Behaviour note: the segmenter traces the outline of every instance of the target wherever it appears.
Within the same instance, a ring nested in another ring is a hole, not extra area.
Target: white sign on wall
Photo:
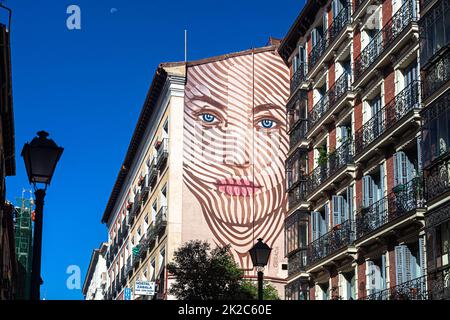
[[[137,295],[154,295],[155,293],[155,282],[145,281],[136,281],[135,286],[134,294]]]

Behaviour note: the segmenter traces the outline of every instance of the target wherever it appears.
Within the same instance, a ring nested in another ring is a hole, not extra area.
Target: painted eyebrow
[[[254,112],[256,113],[269,110],[278,110],[283,112],[285,111],[283,107],[280,106],[275,104],[270,104],[271,103],[267,104],[263,104],[259,105],[254,108]]]
[[[222,110],[226,110],[227,107],[221,103],[216,100],[215,100],[210,97],[202,95],[203,96],[196,96],[190,100],[196,100],[205,102],[210,104],[216,107],[217,107]]]

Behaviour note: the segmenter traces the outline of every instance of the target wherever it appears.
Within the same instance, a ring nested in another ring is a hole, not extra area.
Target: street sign
[[[154,295],[155,293],[155,282],[145,281],[136,281],[135,285],[135,289],[134,291],[135,295]]]
[[[131,300],[131,288],[125,288],[124,291],[124,300]]]

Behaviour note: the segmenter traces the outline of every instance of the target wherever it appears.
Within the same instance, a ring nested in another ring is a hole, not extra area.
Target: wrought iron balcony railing
[[[335,106],[336,102],[351,88],[350,81],[350,75],[345,71],[335,82],[329,89],[321,99],[314,105],[313,109],[309,112],[308,117],[310,128],[312,128],[331,108]]]
[[[375,62],[384,52],[412,22],[416,22],[418,20],[417,15],[417,11],[415,3],[416,0],[409,0],[403,4],[387,23],[383,27],[381,30],[377,32],[369,44],[362,50],[360,54],[355,60],[355,66],[354,81],[357,81]]]
[[[321,164],[312,171],[308,177],[307,182],[307,193],[308,195],[318,188],[318,187],[324,183],[334,174],[339,170],[345,166],[349,164],[353,163],[353,141],[350,139],[348,139],[338,148],[329,154],[327,156],[327,164]]]
[[[156,156],[150,163],[149,168],[148,181],[148,185],[151,187],[156,180],[158,175],[158,170],[156,166]]]
[[[422,92],[424,100],[431,96],[435,92],[445,84],[450,78],[450,49],[447,49],[438,60],[428,67],[423,73]]]
[[[153,223],[148,226],[146,234],[148,240],[148,244],[149,248],[155,243],[157,235],[157,231],[154,224]]]
[[[353,220],[348,220],[332,228],[332,230],[323,235],[319,238],[308,245],[307,254],[307,262],[309,266],[320,260],[328,256],[349,245],[354,241],[355,237],[355,225]]]
[[[130,217],[132,218],[136,217],[139,213],[141,208],[141,192],[139,191],[137,191],[136,196],[135,194],[134,200],[131,211]]]
[[[420,108],[420,81],[413,81],[369,120],[355,133],[355,154],[357,155],[362,152],[365,148],[398,122],[408,113],[415,108]]]
[[[295,187],[294,185],[289,188],[288,196],[288,200],[289,208],[291,209],[299,204],[304,201],[306,201],[306,177],[302,177],[295,183]]]
[[[324,36],[319,41],[312,49],[308,57],[309,69],[310,70],[315,66],[327,49],[332,44],[339,34],[350,21],[350,6],[344,6],[338,14],[334,19],[332,23],[324,33]]]
[[[167,225],[167,206],[162,206],[159,210],[156,216],[155,221],[155,227],[158,233]]]
[[[165,164],[168,157],[168,140],[169,139],[165,138],[161,141],[161,143],[157,151],[156,166],[157,169],[161,169],[164,165]]]
[[[306,75],[308,71],[307,66],[307,64],[303,62],[298,64],[297,68],[294,73],[291,79],[290,88],[291,94],[293,94],[301,83],[306,80]]]
[[[358,10],[361,5],[366,1],[369,1],[367,0],[354,0],[353,9],[353,13],[351,14],[355,14]]]
[[[306,139],[306,135],[308,130],[308,121],[305,119],[299,119],[301,120],[297,121],[295,125],[290,132],[290,148],[292,148],[296,146],[302,139]]]
[[[424,276],[411,280],[390,288],[379,291],[361,298],[359,300],[428,300],[429,297],[427,289],[427,276]]]
[[[418,177],[403,185],[396,186],[390,194],[366,208],[362,208],[356,216],[356,234],[358,239],[378,229],[415,209],[423,207],[424,203],[421,179]]]
[[[307,265],[307,249],[301,249],[292,255],[288,257],[288,277],[295,275],[305,270],[305,268]]]
[[[132,257],[133,256],[129,255],[126,261],[126,267],[125,272],[126,276],[130,276],[132,272],[133,268],[132,261]]]
[[[450,161],[447,154],[447,158],[439,162],[434,164],[431,168],[427,169],[424,175],[425,193],[425,197],[427,201],[433,200],[434,199],[450,190]]]

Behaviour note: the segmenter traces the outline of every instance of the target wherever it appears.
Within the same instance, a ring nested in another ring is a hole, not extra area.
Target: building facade
[[[450,248],[450,200],[449,189],[450,183],[449,168],[449,135],[450,113],[449,109],[450,99],[449,81],[450,77],[450,1],[446,0],[437,1],[423,0],[421,4],[421,17],[419,22],[421,35],[420,56],[422,83],[423,121],[422,134],[425,198],[427,202],[427,211],[425,219],[427,250],[427,260],[428,282],[434,299],[450,299],[450,266],[449,262]]]
[[[108,246],[106,243],[102,243],[99,249],[92,250],[93,251],[88,269],[83,286],[82,290],[85,300],[104,300],[107,294],[108,272],[105,258],[108,250]]]
[[[171,261],[174,251],[187,241],[198,239],[219,245],[230,245],[234,257],[249,278],[257,277],[247,252],[260,236],[273,248],[271,259],[265,273],[267,277],[283,294],[286,275],[282,232],[286,209],[286,203],[284,162],[288,149],[285,121],[285,106],[289,90],[288,70],[276,51],[277,45],[273,43],[266,47],[185,63],[164,63],[159,66],[153,80],[125,159],[102,219],[109,231],[107,263],[109,279],[107,299],[124,299],[124,288],[132,288],[132,299],[172,299],[167,290],[174,280],[166,271],[167,262]],[[134,283],[140,280],[156,282],[156,293],[153,297],[134,295]]]
[[[16,285],[15,281],[17,274],[17,265],[15,252],[14,233],[13,206],[7,203],[5,199],[6,188],[5,177],[15,175],[15,153],[14,130],[14,120],[12,102],[11,60],[10,41],[10,19],[11,11],[2,5],[0,5],[2,19],[0,21],[0,299],[14,299],[16,292]]]
[[[291,94],[287,105],[290,148],[286,164],[289,207],[285,224],[286,255],[288,259],[288,282],[285,298],[318,300],[339,299],[428,299],[425,224],[427,202],[424,196],[421,129],[423,99],[420,81],[422,62],[419,51],[421,4],[414,0],[386,0],[382,1],[362,0],[308,1],[281,44],[279,51],[291,71]]]

